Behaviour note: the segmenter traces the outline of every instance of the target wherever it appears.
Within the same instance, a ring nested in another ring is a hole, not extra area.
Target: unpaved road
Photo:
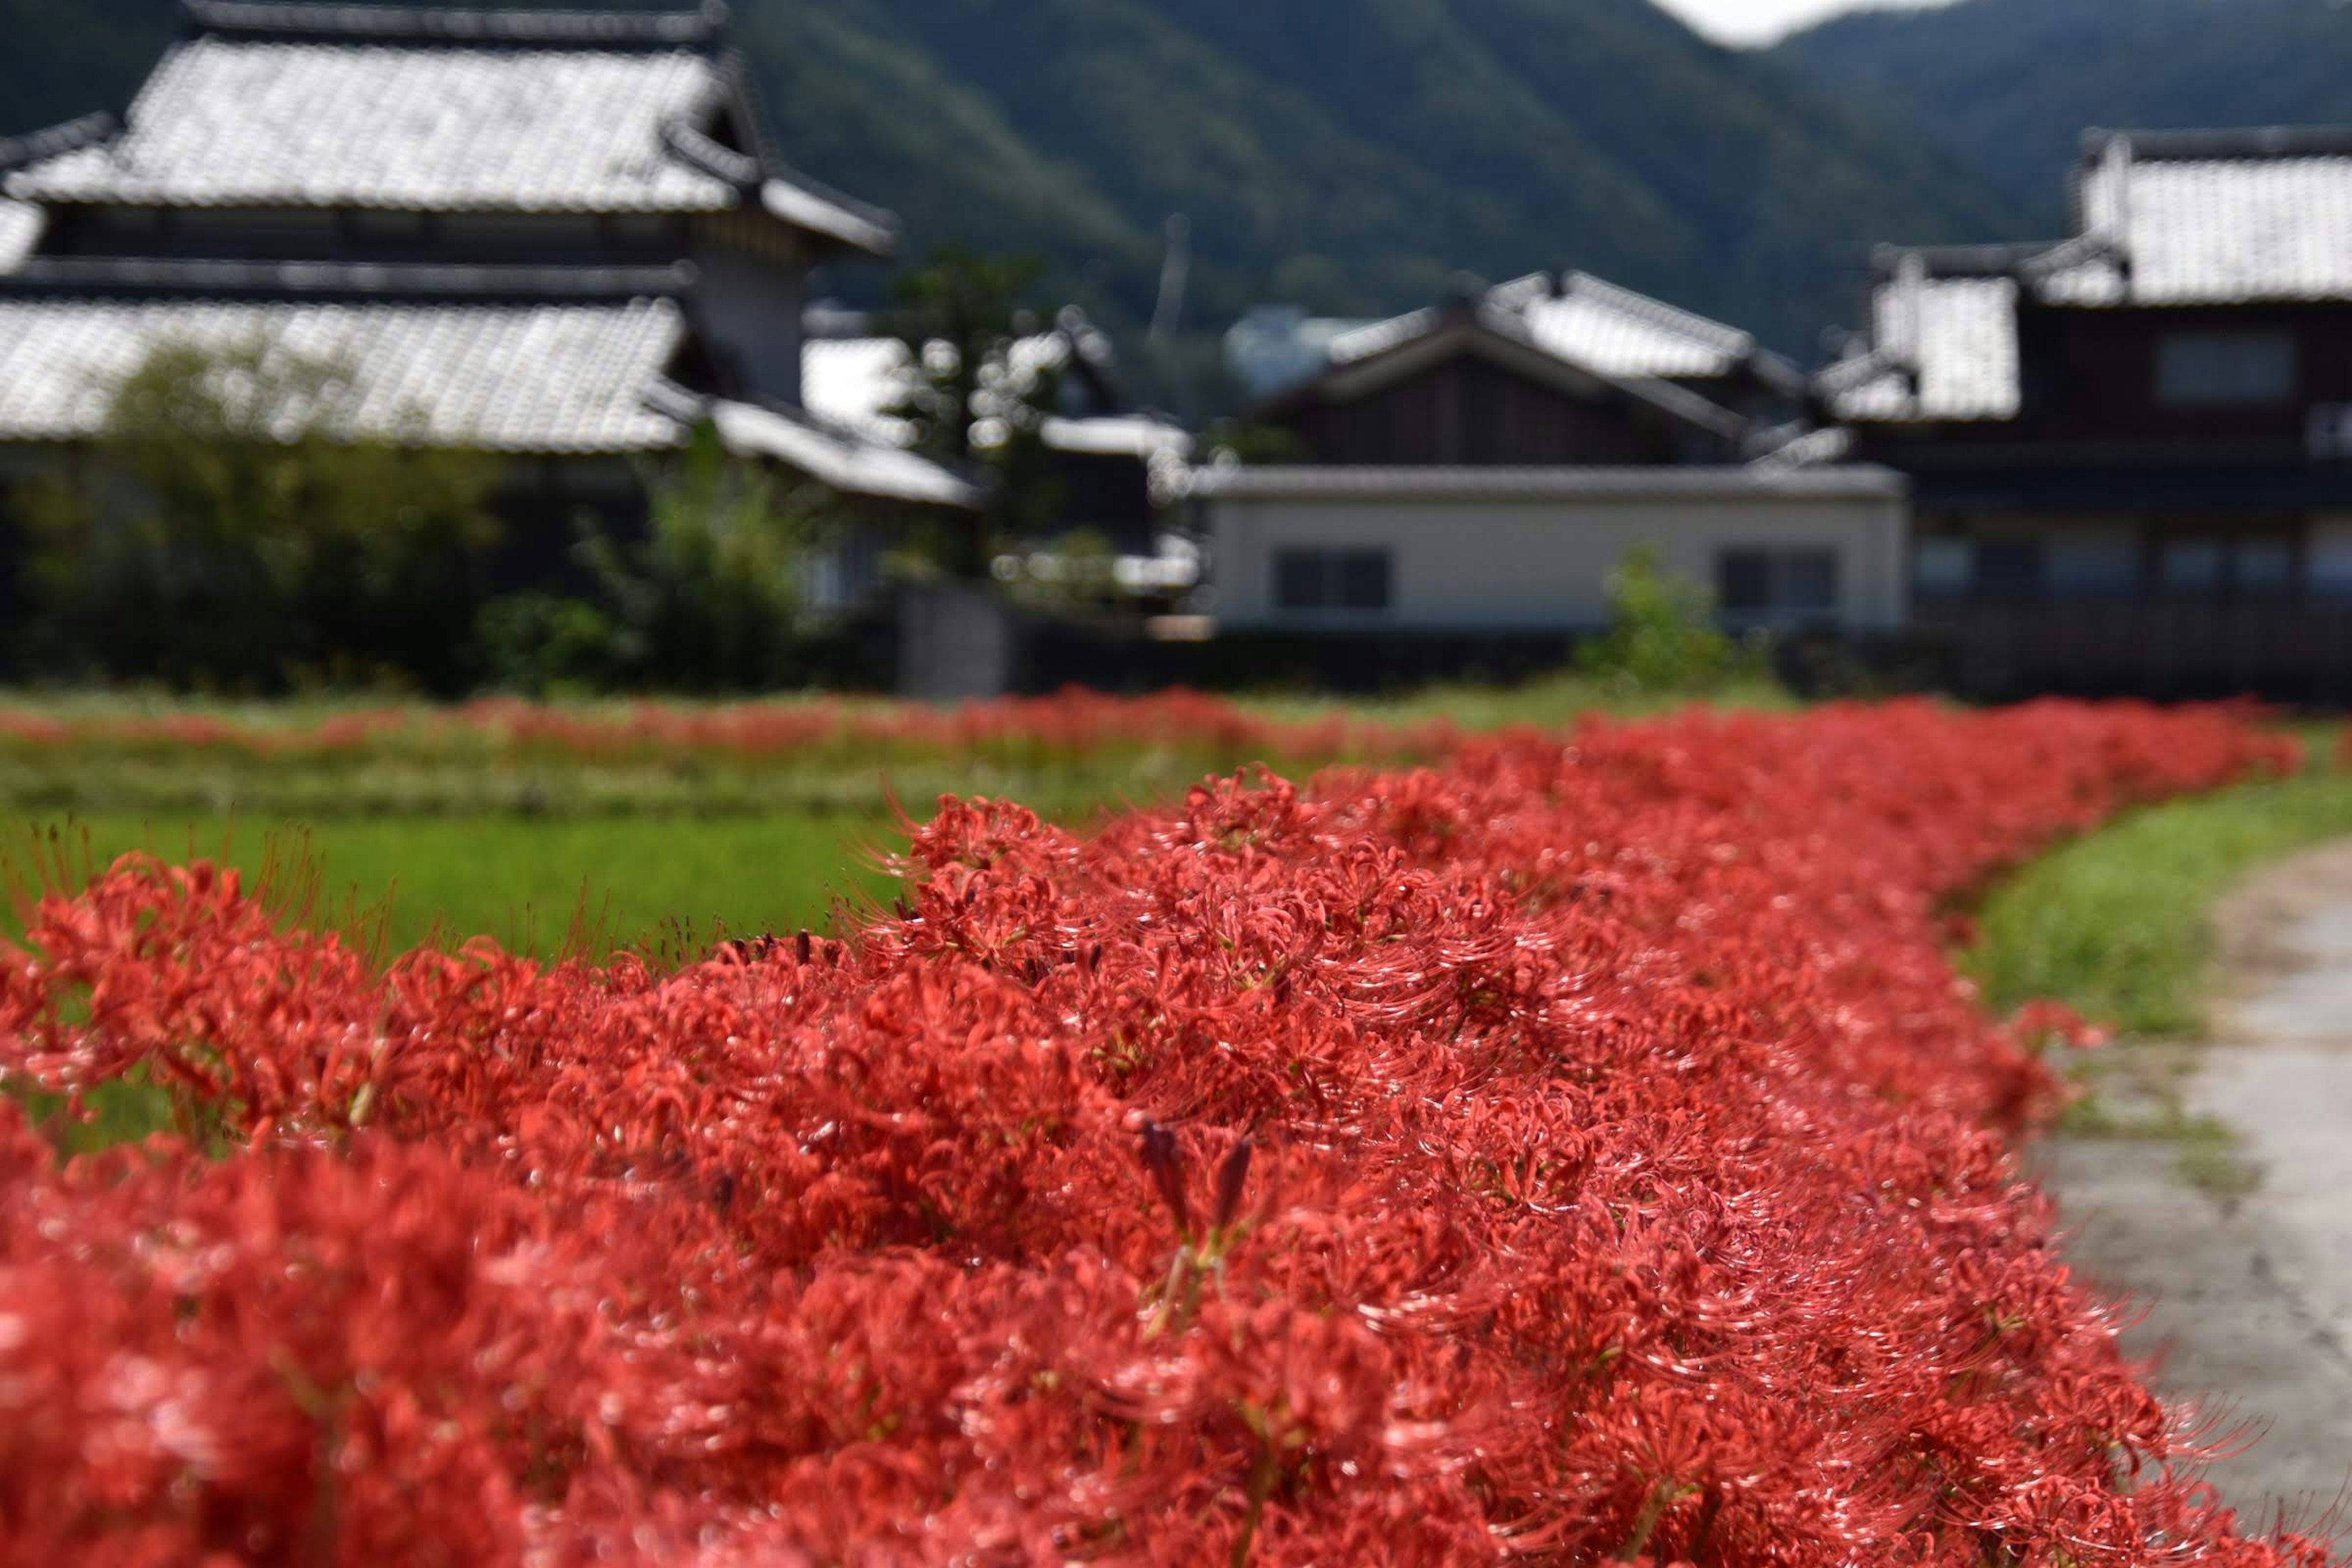
[[[2266,871],[2219,910],[2221,989],[2215,1010],[2215,1043],[2199,1052],[2175,1054],[2177,1092],[2191,1115],[2216,1117],[2240,1136],[2236,1153],[2261,1184],[2238,1196],[2186,1180],[2173,1142],[2061,1139],[2044,1148],[2039,1162],[2074,1237],[2069,1253],[2079,1269],[2104,1290],[2129,1295],[2146,1318],[2126,1341],[2137,1353],[2158,1358],[2158,1386],[2258,1441],[2213,1467],[2212,1479],[2251,1528],[2280,1516],[2305,1527],[2352,1501],[2352,845],[2339,845]],[[2333,1531],[2352,1547],[2352,1519],[2335,1520]]]

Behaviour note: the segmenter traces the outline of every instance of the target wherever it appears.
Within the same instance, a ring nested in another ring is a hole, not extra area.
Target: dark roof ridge
[[[2084,162],[2094,163],[2105,156],[2110,147],[2120,141],[2135,161],[2216,161],[2309,157],[2352,156],[2352,125],[2284,125],[2281,126],[2166,130],[2092,129],[2084,132],[2082,150]]]
[[[408,263],[300,262],[58,257],[30,258],[14,272],[0,276],[0,296],[58,298],[228,299],[319,302],[337,300],[433,304],[562,304],[678,297],[690,292],[697,276],[690,263],[648,267],[552,267]]]
[[[526,11],[348,4],[304,4],[290,0],[181,0],[191,30],[198,34],[293,42],[402,44],[427,46],[596,48],[712,48],[721,40],[729,16],[723,0],[707,0],[694,10],[658,12]]]
[[[0,139],[0,172],[62,154],[110,138],[121,128],[117,115],[101,110],[17,137]]]
[[[2014,276],[2019,270],[2065,247],[2083,243],[2080,238],[2071,240],[2002,242],[1983,244],[1910,246],[1882,244],[1873,248],[1873,270],[1883,277],[1894,275],[1907,261],[1916,260],[1930,279],[1998,278]]]

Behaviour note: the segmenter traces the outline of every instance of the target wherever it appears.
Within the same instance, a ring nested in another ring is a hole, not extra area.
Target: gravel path
[[[2352,845],[2339,845],[2273,868],[2235,896],[2219,911],[2220,973],[2230,977],[2215,1008],[2216,1043],[2198,1052],[2127,1047],[2192,1116],[2216,1118],[2240,1137],[2234,1155],[2260,1184],[2233,1193],[2229,1170],[2198,1184],[2184,1175],[2180,1146],[2163,1141],[2059,1139],[2042,1152],[2042,1172],[2075,1235],[2070,1252],[2082,1271],[2103,1289],[2130,1295],[2146,1318],[2128,1341],[2137,1353],[2158,1358],[2159,1386],[2227,1427],[2243,1427],[2253,1447],[2216,1464],[2212,1479],[2250,1525],[2265,1525],[2280,1515],[2306,1529],[2331,1511],[2352,1512]],[[2352,1517],[2330,1521],[2338,1540],[2352,1548]]]

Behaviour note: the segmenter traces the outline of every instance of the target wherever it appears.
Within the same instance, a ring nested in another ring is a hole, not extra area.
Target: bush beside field
[[[1948,901],[2035,852],[2132,807],[2293,767],[2295,748],[2227,714],[2051,705],[1982,716],[1916,706],[1673,720],[1451,742],[1433,768],[1226,782],[1079,839],[1006,804],[955,803],[913,834],[900,906],[835,940],[801,932],[730,944],[694,964],[533,963],[480,945],[374,965],[341,937],[290,930],[228,875],[133,861],[37,909],[25,945],[0,953],[0,1076],[68,1101],[37,1121],[0,1106],[0,1510],[27,1560],[336,1557],[373,1561],[1570,1563],[2318,1564],[2318,1545],[2251,1537],[2192,1483],[2199,1449],[2120,1356],[2114,1316],[2074,1287],[2005,1143],[2059,1098],[2035,1051],[2069,1021],[2044,1009],[2009,1027],[1980,1015],[1945,956]],[[71,1101],[114,1083],[163,1090],[176,1137],[72,1159]]]

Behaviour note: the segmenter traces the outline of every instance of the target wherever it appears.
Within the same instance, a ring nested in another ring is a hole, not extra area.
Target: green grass
[[[887,899],[894,883],[873,864],[877,855],[897,844],[885,818],[840,814],[785,813],[755,817],[667,818],[364,817],[263,826],[208,817],[168,822],[103,816],[61,826],[69,861],[102,866],[125,850],[146,849],[176,862],[193,857],[226,860],[258,876],[270,860],[316,874],[319,918],[355,926],[381,924],[388,951],[402,952],[436,935],[452,941],[486,933],[514,950],[548,954],[562,950],[580,915],[587,936],[597,946],[676,947],[681,935],[698,949],[719,935],[828,928],[835,904]],[[29,869],[31,834],[61,825],[24,823],[10,845],[12,865]]]
[[[2130,1036],[2197,1038],[2206,1026],[2202,1002],[2211,959],[2210,909],[2234,884],[2266,863],[2333,838],[2352,837],[2352,774],[2320,766],[2300,775],[2146,810],[2063,848],[2029,868],[1996,891],[1979,912],[1982,936],[1968,964],[1993,1006],[2004,1010],[2036,997],[2057,998]]]

